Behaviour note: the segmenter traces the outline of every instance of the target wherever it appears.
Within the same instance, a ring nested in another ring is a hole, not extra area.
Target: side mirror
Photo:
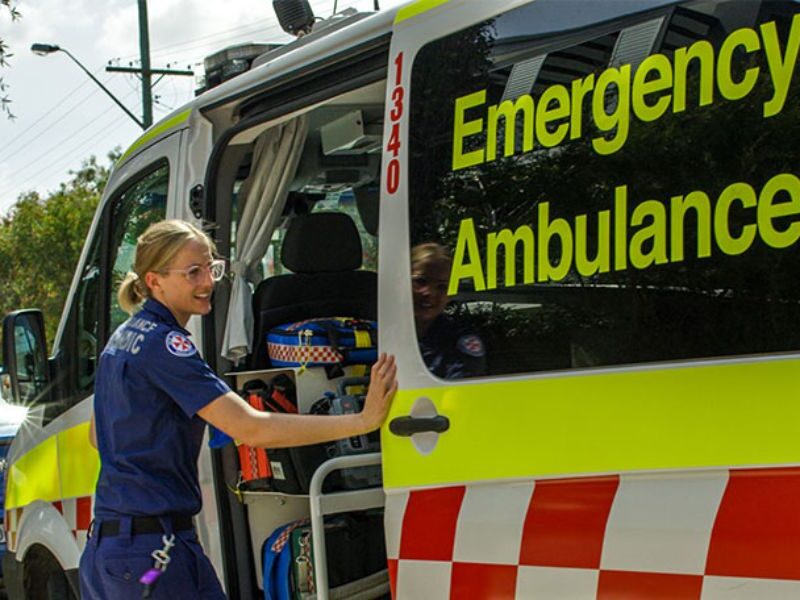
[[[6,316],[3,322],[3,354],[5,358],[0,384],[10,392],[10,400],[16,403],[23,403],[28,405],[32,403],[47,402],[46,396],[49,386],[47,355],[43,316],[39,309],[27,309],[13,312]]]

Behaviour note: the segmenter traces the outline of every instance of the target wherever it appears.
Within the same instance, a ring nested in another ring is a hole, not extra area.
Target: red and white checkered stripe
[[[342,362],[343,356],[330,346],[307,346],[289,345],[273,343],[268,343],[268,354],[270,358],[284,362],[291,362],[299,364],[312,364],[310,363],[334,364]]]
[[[52,503],[55,509],[61,513],[75,537],[80,551],[85,547],[89,527],[93,517],[93,496],[86,496],[61,500]],[[7,547],[9,551],[15,552],[17,548],[17,536],[25,507],[7,510],[5,514],[4,526],[6,531]]]
[[[473,485],[387,494],[387,551],[394,599],[485,598],[641,598],[689,599],[800,598],[800,468],[704,471],[690,474],[630,475],[489,485]]]
[[[14,508],[10,509],[7,509],[4,514],[4,527],[6,535],[6,546],[9,551],[16,551],[17,541],[17,534],[22,515],[22,508]]]

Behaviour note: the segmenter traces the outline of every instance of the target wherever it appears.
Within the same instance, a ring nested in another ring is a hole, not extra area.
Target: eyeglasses
[[[194,284],[198,284],[202,282],[204,274],[208,272],[214,282],[218,282],[224,277],[226,269],[224,260],[220,259],[216,259],[205,265],[193,265],[184,269],[166,269],[162,271],[163,273],[178,272],[184,276],[189,283]]]
[[[412,287],[414,291],[420,292],[426,288],[433,290],[439,293],[446,294],[448,290],[449,283],[446,281],[433,281],[423,276],[415,275],[417,276],[412,276]]]

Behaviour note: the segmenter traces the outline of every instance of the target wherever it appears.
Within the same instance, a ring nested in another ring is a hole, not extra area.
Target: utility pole
[[[189,70],[155,69],[151,68],[149,41],[149,34],[147,10],[147,0],[138,0],[140,49],[141,68],[107,66],[106,71],[111,72],[134,73],[140,75],[142,86],[142,121],[145,130],[153,124],[152,89],[165,75],[190,76],[194,75],[193,71]],[[161,76],[153,84],[152,79],[153,74]]]
[[[152,84],[149,41],[149,32],[146,0],[138,0],[139,25],[140,41],[140,51],[142,71],[141,82],[142,80],[142,96],[143,120],[146,129],[152,125]]]

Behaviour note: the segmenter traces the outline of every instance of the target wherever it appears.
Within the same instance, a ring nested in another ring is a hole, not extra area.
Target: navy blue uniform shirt
[[[231,389],[210,368],[198,353],[186,330],[180,326],[169,310],[157,301],[149,298],[140,311],[117,329],[101,355],[95,385],[94,405],[101,469],[96,491],[95,517],[102,518],[125,516],[154,516],[172,513],[195,514],[201,510],[201,499],[197,464],[205,423],[197,414],[205,405]]]
[[[486,358],[484,345],[480,337],[457,324],[451,317],[443,314],[437,317],[423,337],[419,339],[419,347],[425,364],[433,374],[443,379],[458,379],[479,376],[486,373]]]

